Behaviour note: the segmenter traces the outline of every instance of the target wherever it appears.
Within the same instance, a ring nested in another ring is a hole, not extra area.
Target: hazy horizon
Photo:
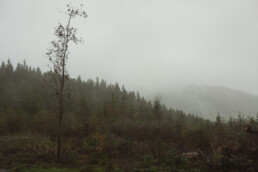
[[[71,46],[68,68],[71,78],[79,75],[86,80],[90,78],[94,79],[98,77],[112,83],[118,82],[129,90],[137,90],[143,95],[151,93],[157,93],[168,90],[179,85],[200,85],[221,86],[258,95],[258,80],[257,76],[258,70],[257,66],[258,62],[258,31],[258,2],[254,0],[231,0],[205,1],[197,0],[193,1],[181,0],[148,1],[140,0],[125,1],[113,0],[108,1],[102,0],[90,0],[84,1],[74,0],[71,5],[77,6],[82,2],[89,17],[85,20],[77,19],[72,23],[78,30],[78,34],[86,41],[83,45]],[[54,38],[53,34],[55,26],[60,22],[65,22],[67,17],[57,11],[64,9],[68,1],[58,0],[39,1],[27,0],[16,1],[12,0],[0,0],[0,25],[1,29],[0,36],[0,57],[1,61],[9,59],[15,64],[25,59],[30,66],[39,67],[44,71],[48,70],[48,59],[45,55],[48,45]]]

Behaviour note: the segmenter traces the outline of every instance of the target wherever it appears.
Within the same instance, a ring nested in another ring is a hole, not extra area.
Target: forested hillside
[[[192,113],[197,114],[200,116],[214,120],[219,112],[224,118],[229,119],[231,115],[231,117],[235,117],[236,118],[239,114],[246,117],[251,116],[255,116],[258,111],[258,95],[249,94],[244,92],[223,87],[193,85],[192,85],[190,86],[183,86],[179,88],[168,90],[162,94],[162,100],[167,106],[183,110],[188,113]]]
[[[71,79],[67,82],[65,109],[66,113],[72,113],[81,114],[87,116],[96,116],[119,115],[137,114],[148,113],[151,111],[151,102],[147,102],[138,92],[128,91],[123,87],[121,87],[117,84],[107,84],[106,81],[97,79],[95,80],[89,79],[85,82],[79,77],[76,79]],[[55,111],[57,101],[56,98],[55,91],[51,86],[52,82],[49,82],[51,73],[42,73],[39,68],[35,69],[27,66],[25,61],[23,64],[18,64],[15,69],[9,60],[7,63],[3,62],[0,69],[1,89],[1,103],[0,107],[2,112],[11,111],[17,113],[25,113],[31,115],[35,115],[43,111]]]
[[[246,125],[258,126],[258,118],[251,118],[245,119],[241,116],[226,121],[218,115],[214,122],[192,115],[185,114],[183,111],[165,108],[167,107],[161,104],[158,98],[148,102],[137,92],[129,91],[117,84],[108,84],[103,80],[95,80],[89,79],[85,81],[79,77],[75,79],[69,79],[67,83],[64,110],[64,121],[62,129],[62,167],[76,168],[80,171],[187,171],[208,171],[224,169],[229,170],[236,170],[257,169],[257,144],[255,136],[244,131]],[[24,62],[15,67],[9,61],[1,63],[0,72],[0,133],[1,137],[0,148],[0,165],[9,167],[19,171],[25,166],[33,166],[37,165],[45,167],[57,166],[55,157],[57,130],[57,98],[49,83],[51,73],[42,73],[39,68],[35,69],[30,67]]]

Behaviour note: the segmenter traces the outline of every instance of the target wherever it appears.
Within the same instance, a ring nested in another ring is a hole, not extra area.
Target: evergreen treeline
[[[140,115],[144,113],[151,113],[151,109],[152,105],[150,101],[148,102],[138,93],[127,91],[123,86],[122,88],[116,83],[115,85],[111,84],[108,85],[106,81],[97,79],[95,81],[91,79],[84,81],[79,77],[76,79],[70,79],[68,82],[65,109],[66,113],[70,112],[87,116],[95,116],[122,115]],[[0,90],[1,97],[0,112],[6,112],[11,111],[17,113],[24,113],[32,115],[35,115],[41,111],[55,111],[56,97],[49,81],[51,73],[42,73],[39,68],[35,69],[28,66],[24,60],[23,64],[18,63],[15,69],[8,59],[7,63],[3,62],[0,68]]]
[[[64,164],[81,166],[88,171],[96,169],[107,171],[154,171],[161,170],[165,171],[196,170],[211,171],[213,165],[223,168],[245,168],[255,166],[257,159],[242,153],[257,145],[256,139],[243,131],[246,124],[257,125],[258,120],[253,118],[245,119],[240,116],[236,119],[232,118],[226,122],[219,114],[214,122],[192,115],[187,115],[183,111],[165,108],[167,107],[161,104],[159,98],[152,101],[145,100],[138,92],[128,91],[117,84],[107,84],[106,81],[97,79],[84,81],[79,77],[75,79],[70,79],[67,84],[64,111],[64,121],[62,129],[62,139],[63,145],[62,160]],[[12,162],[20,164],[30,164],[46,162],[50,164],[55,160],[54,156],[56,147],[57,122],[56,115],[57,99],[48,81],[51,73],[42,73],[39,68],[35,69],[30,67],[24,62],[15,68],[9,60],[1,64],[0,71],[0,133],[1,137],[0,156],[0,161],[5,164]],[[199,156],[197,159],[188,159],[181,153],[197,151]],[[247,160],[240,159],[245,163],[243,167],[238,164],[240,155]],[[232,154],[239,154],[236,159]],[[236,164],[232,164],[231,160]]]

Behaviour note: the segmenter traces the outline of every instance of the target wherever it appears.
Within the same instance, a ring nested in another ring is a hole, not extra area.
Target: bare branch
[[[70,96],[70,92],[69,89],[65,89],[66,80],[70,79],[69,78],[68,71],[67,73],[66,66],[67,62],[69,53],[68,49],[69,45],[68,47],[69,42],[74,42],[75,44],[79,43],[83,43],[81,37],[80,39],[76,37],[77,32],[76,28],[71,27],[71,20],[77,16],[86,18],[87,16],[86,12],[81,10],[83,5],[81,4],[79,9],[74,9],[71,4],[67,4],[67,11],[63,11],[57,10],[60,11],[58,12],[63,14],[68,15],[68,20],[66,25],[64,27],[60,22],[55,29],[54,36],[58,39],[56,40],[51,42],[49,46],[50,47],[47,51],[46,55],[48,56],[49,60],[53,67],[51,69],[52,72],[51,77],[51,82],[50,86],[56,93],[56,95],[58,99],[59,104],[58,113],[58,144],[57,157],[59,162],[60,160],[60,136],[61,124],[64,110],[63,109],[63,98],[66,91]]]

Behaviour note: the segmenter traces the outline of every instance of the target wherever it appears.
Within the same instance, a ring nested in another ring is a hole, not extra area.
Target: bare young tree
[[[50,69],[51,67],[51,82],[50,84],[58,98],[58,131],[57,146],[58,144],[57,151],[57,160],[60,161],[61,143],[61,127],[64,111],[63,104],[63,100],[65,93],[65,87],[66,81],[70,78],[67,69],[67,62],[69,53],[68,48],[69,50],[69,43],[72,42],[76,44],[83,42],[82,38],[78,38],[76,34],[77,34],[77,29],[71,26],[71,20],[76,17],[81,17],[86,18],[87,16],[86,12],[82,9],[83,5],[81,3],[80,8],[74,9],[69,3],[67,6],[67,10],[62,13],[68,16],[68,20],[65,26],[59,23],[55,30],[54,34],[57,40],[52,41],[48,50],[46,54],[49,58],[51,64]]]

